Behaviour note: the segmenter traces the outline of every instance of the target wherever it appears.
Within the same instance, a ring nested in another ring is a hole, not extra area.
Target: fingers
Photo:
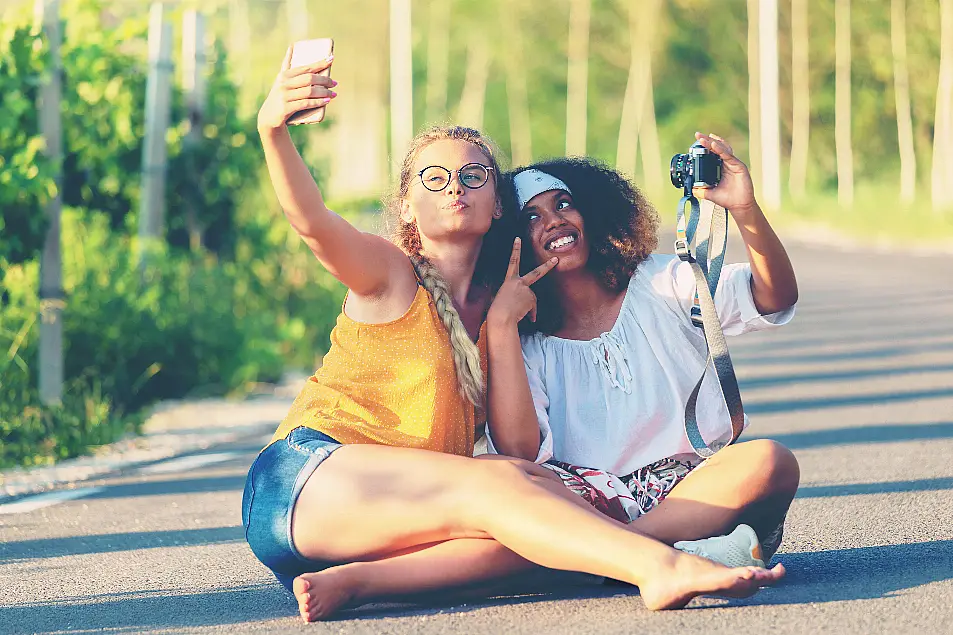
[[[706,135],[700,132],[695,132],[696,139],[700,141],[702,145],[718,155],[724,161],[729,163],[742,162],[734,156],[732,147],[728,143],[718,136],[713,134]]]
[[[520,279],[529,287],[540,279],[555,267],[558,263],[558,257],[554,257],[540,265],[524,276]]]
[[[292,75],[284,78],[282,85],[286,88],[299,88],[307,86],[322,86],[330,88],[336,86],[338,82],[327,76],[315,73],[300,73],[302,74]]]
[[[534,293],[532,307],[530,310],[529,315],[531,322],[535,323],[537,320],[537,299]]]
[[[518,276],[519,272],[520,258],[521,241],[518,237],[514,240],[514,244],[506,274],[506,279],[510,279]]]
[[[286,100],[291,101],[314,98],[328,98],[336,96],[336,93],[323,86],[313,85],[305,86],[286,90]]]
[[[707,194],[711,188],[697,187],[692,188],[692,193],[695,197],[700,200],[707,200]]]
[[[291,61],[293,53],[293,45],[288,47],[281,67],[283,71],[287,71],[291,66]]]
[[[304,99],[288,102],[286,103],[285,114],[286,116],[290,116],[300,111],[325,106],[331,101],[331,98],[317,98],[315,99]]]

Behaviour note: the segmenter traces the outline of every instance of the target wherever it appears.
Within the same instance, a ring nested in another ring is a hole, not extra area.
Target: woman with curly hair
[[[397,242],[360,231],[327,208],[318,187],[287,132],[288,117],[302,109],[328,105],[335,96],[332,80],[320,74],[332,61],[291,69],[291,49],[258,115],[258,126],[271,180],[285,216],[320,263],[349,289],[332,335],[330,350],[248,472],[242,503],[242,520],[250,549],[297,598],[301,615],[308,621],[328,616],[340,605],[375,589],[346,582],[358,566],[377,564],[383,571],[376,584],[408,584],[429,573],[419,562],[454,562],[458,553],[493,544],[492,558],[464,573],[472,579],[529,564],[615,577],[639,585],[645,605],[653,609],[681,607],[701,593],[749,595],[783,577],[784,569],[727,568],[678,551],[658,541],[628,531],[589,508],[534,463],[518,459],[480,460],[472,459],[475,429],[484,398],[483,348],[500,309],[492,301],[493,278],[483,266],[488,240],[502,213],[497,185],[498,167],[491,147],[478,131],[460,127],[438,128],[418,135],[405,157],[390,212],[398,219]],[[502,297],[509,309],[526,301],[528,291],[511,281]],[[548,262],[526,277],[511,268],[507,278],[528,286],[555,264]],[[450,580],[461,571],[445,567]]]
[[[491,449],[544,464],[596,507],[644,535],[723,563],[762,565],[770,559],[780,543],[783,521],[799,484],[798,462],[790,451],[772,440],[758,440],[730,445],[702,463],[685,433],[685,405],[707,363],[707,348],[703,331],[692,324],[690,315],[697,283],[689,265],[673,255],[651,255],[657,244],[657,214],[641,193],[617,172],[590,159],[556,159],[515,171],[514,181],[516,217],[529,252],[525,267],[558,256],[558,266],[534,287],[536,320],[523,326],[522,360],[511,359],[508,370],[497,370],[495,382],[505,378],[511,398],[496,401],[490,391]],[[722,138],[697,133],[697,140],[723,160],[723,180],[713,189],[695,188],[695,196],[726,208],[737,223],[750,263],[724,266],[714,300],[723,331],[727,336],[776,327],[791,320],[798,293],[792,264],[757,203],[748,170]],[[713,373],[703,383],[697,401],[697,419],[705,438],[719,438],[730,424],[727,409]],[[496,347],[517,349],[517,314],[511,314],[507,331],[498,325]]]

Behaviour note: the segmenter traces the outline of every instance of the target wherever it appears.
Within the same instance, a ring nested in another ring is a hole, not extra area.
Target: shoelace
[[[629,369],[625,348],[616,335],[611,332],[601,333],[599,338],[590,342],[590,352],[593,362],[604,370],[613,387],[619,388],[627,394],[631,394],[632,375]]]

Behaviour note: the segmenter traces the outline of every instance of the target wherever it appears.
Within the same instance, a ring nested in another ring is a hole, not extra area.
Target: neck
[[[605,318],[607,309],[617,300],[621,292],[615,292],[606,288],[593,273],[585,269],[553,276],[563,314],[563,329],[578,330],[585,330],[594,325],[598,326]]]
[[[455,303],[459,307],[466,306],[470,292],[482,241],[482,237],[466,247],[458,243],[450,244],[427,244],[421,251],[421,255],[428,259],[439,271],[448,284]]]

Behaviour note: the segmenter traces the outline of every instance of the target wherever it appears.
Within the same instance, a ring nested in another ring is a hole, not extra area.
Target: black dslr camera
[[[689,149],[688,154],[677,154],[672,157],[670,168],[670,176],[672,184],[676,187],[683,188],[686,196],[690,196],[693,187],[715,187],[720,181],[722,174],[722,159],[717,155],[711,152],[700,143],[696,141]]]

